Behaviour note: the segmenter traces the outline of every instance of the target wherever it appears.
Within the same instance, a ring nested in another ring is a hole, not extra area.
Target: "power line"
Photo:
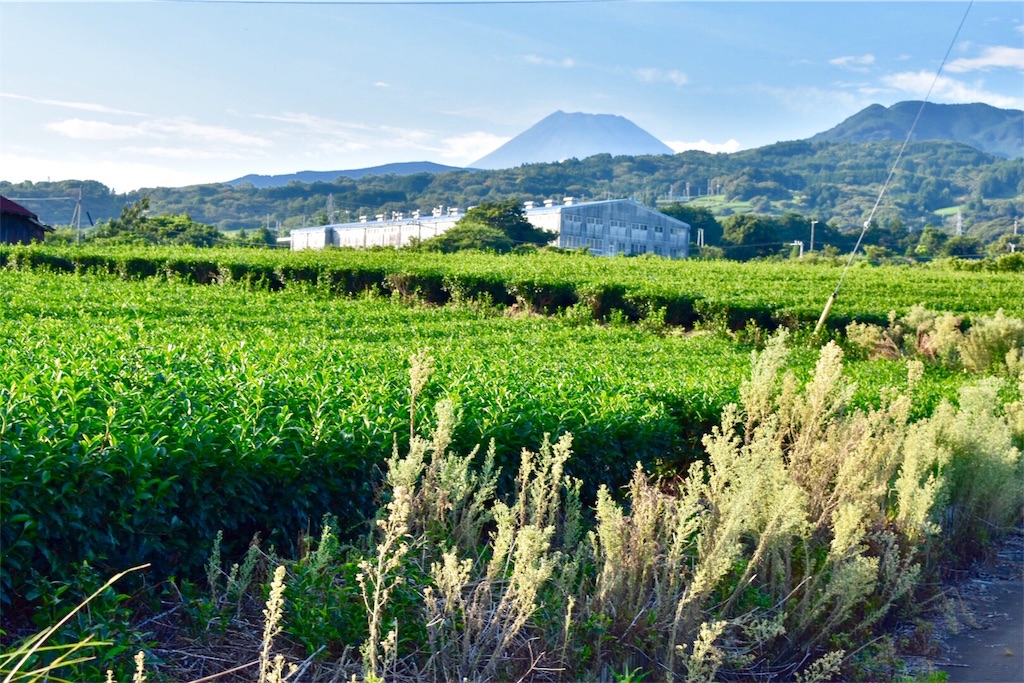
[[[815,329],[816,335],[822,327],[837,297],[840,288],[852,264],[856,254],[891,181],[898,167],[933,91],[973,5],[973,0],[969,3],[934,77],[914,120],[891,168],[889,173],[867,218],[864,222],[856,243],[835,287],[824,308]]]
[[[72,200],[76,201],[80,199],[79,197],[21,197],[23,198],[8,197],[12,201],[63,201]]]
[[[550,5],[621,4],[641,2],[646,0],[322,0],[165,0],[157,0],[161,2],[176,4],[227,4],[254,5],[339,6],[464,6],[505,5]]]

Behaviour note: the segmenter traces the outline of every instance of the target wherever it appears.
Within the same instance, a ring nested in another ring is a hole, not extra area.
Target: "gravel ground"
[[[1019,529],[1004,540],[998,551],[989,561],[972,566],[947,588],[948,612],[926,622],[924,632],[930,631],[930,637],[918,638],[913,635],[922,631],[920,624],[899,635],[916,647],[909,648],[916,654],[902,654],[912,673],[933,670],[946,671],[948,683],[1024,683],[1024,529]]]

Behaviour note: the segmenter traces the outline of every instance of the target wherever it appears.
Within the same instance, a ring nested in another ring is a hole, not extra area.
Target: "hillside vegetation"
[[[606,154],[556,163],[531,164],[512,169],[336,178],[335,182],[293,183],[283,187],[259,188],[249,185],[212,184],[175,188],[154,188],[118,195],[98,182],[17,183],[0,182],[4,196],[30,199],[22,202],[51,224],[67,224],[73,212],[75,200],[32,203],[32,197],[76,197],[81,187],[84,207],[95,222],[117,217],[123,206],[149,196],[153,213],[188,214],[193,220],[225,230],[287,229],[329,222],[328,203],[335,207],[334,221],[355,220],[361,215],[418,210],[426,212],[439,205],[466,208],[485,202],[513,198],[523,201],[568,196],[583,198],[630,197],[651,205],[681,200],[689,187],[690,197],[714,195],[711,207],[722,218],[742,202],[745,210],[778,214],[792,211],[845,231],[859,228],[872,206],[896,156],[899,143],[881,142],[859,144],[795,141],[729,154],[710,154],[694,151],[665,156],[615,157]],[[1024,169],[1019,159],[1002,159],[961,144],[934,141],[911,144],[876,216],[877,224],[897,224],[916,231],[929,224],[952,229],[956,215],[936,215],[941,210],[961,206],[968,235],[983,234],[988,242],[1012,230],[1013,219],[1024,213]]]

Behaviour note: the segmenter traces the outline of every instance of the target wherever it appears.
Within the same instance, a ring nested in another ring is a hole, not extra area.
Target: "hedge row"
[[[753,322],[765,328],[814,324],[841,275],[835,264],[790,262],[673,261],[657,258],[596,258],[574,253],[541,253],[501,256],[478,253],[440,254],[388,249],[355,250],[289,251],[171,247],[0,247],[0,268],[76,273],[102,273],[128,280],[164,278],[200,284],[231,283],[273,291],[289,287],[309,288],[334,296],[353,296],[368,291],[414,297],[439,306],[455,300],[482,300],[500,306],[517,306],[548,314],[579,306],[600,321],[616,314],[634,322],[655,315],[669,325],[688,327],[705,322],[738,330]],[[920,302],[932,309],[962,314],[991,313],[1002,307],[1008,315],[1024,316],[1023,277],[1017,272],[966,271],[953,262],[940,266],[872,266],[866,261],[845,276],[842,291],[828,322],[832,329],[842,329],[853,320],[884,325],[890,309],[902,314]]]

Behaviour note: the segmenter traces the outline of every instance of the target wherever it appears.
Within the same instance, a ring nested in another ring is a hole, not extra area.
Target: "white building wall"
[[[690,225],[627,199],[567,205],[559,208],[560,224],[558,246],[565,248],[586,248],[595,255],[610,256],[621,254],[632,255],[650,253],[670,258],[684,258],[688,256]],[[527,216],[533,223],[533,213],[545,214],[552,209],[546,208],[527,211]]]
[[[567,199],[566,204],[527,208],[523,214],[534,226],[557,234],[554,244],[564,248],[587,248],[595,255],[609,256],[621,254],[632,255],[650,253],[670,258],[684,258],[688,256],[690,225],[654,210],[626,199],[579,203]],[[455,225],[462,216],[457,213],[429,217],[341,224],[298,229],[291,232],[291,250],[299,250],[307,248],[321,249],[328,245],[353,248],[384,247],[400,248],[408,245],[414,240],[426,240],[443,233]]]

